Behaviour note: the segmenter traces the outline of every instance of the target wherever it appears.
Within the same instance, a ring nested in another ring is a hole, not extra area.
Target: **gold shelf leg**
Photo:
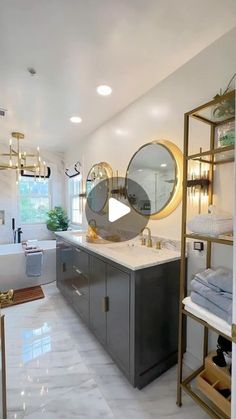
[[[205,363],[205,359],[208,354],[208,327],[204,326],[204,332],[203,349],[203,366]]]
[[[185,237],[186,231],[187,201],[187,182],[188,162],[186,157],[188,154],[188,147],[189,125],[189,116],[185,113],[184,120],[184,151],[183,174],[183,199],[182,206],[183,204],[182,215],[181,242],[181,259],[180,272],[179,311],[179,321],[178,344],[178,359],[177,382],[177,405],[180,407],[182,404],[182,386],[181,386],[183,375],[183,355],[185,348],[186,331],[185,330],[185,318],[182,312],[182,301],[185,296],[186,290],[185,284],[186,274],[186,241]]]
[[[7,400],[6,381],[6,360],[5,341],[5,324],[4,320],[5,316],[3,314],[0,319],[1,325],[1,356],[2,370],[2,374],[1,378],[2,382],[2,414],[3,419],[7,419]]]

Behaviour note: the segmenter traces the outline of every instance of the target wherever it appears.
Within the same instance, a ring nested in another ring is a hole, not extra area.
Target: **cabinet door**
[[[91,261],[90,282],[90,327],[93,332],[100,341],[104,344],[106,343],[106,308],[104,304],[106,296],[106,264],[102,261],[95,257],[91,257]]]
[[[109,301],[109,309],[107,313],[107,346],[121,368],[127,373],[129,372],[129,356],[130,324],[130,317],[129,313],[130,309],[130,276],[126,273],[110,265],[107,265],[107,294]]]
[[[57,283],[58,287],[65,296],[67,298],[72,302],[72,288],[73,270],[74,250],[73,246],[63,241],[58,241],[57,244]]]
[[[162,264],[149,270],[147,274],[141,278],[136,288],[136,333],[138,333],[139,338],[138,342],[139,354],[136,359],[140,376],[155,365],[160,365],[160,372],[164,363],[172,356],[177,355],[178,331],[178,308],[179,286],[179,261]]]

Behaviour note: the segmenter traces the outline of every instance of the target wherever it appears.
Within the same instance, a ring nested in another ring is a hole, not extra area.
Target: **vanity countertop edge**
[[[109,244],[103,244],[91,243],[87,242],[85,234],[82,234],[78,236],[74,235],[72,231],[68,231],[59,232],[55,232],[56,236],[73,245],[79,247],[92,253],[96,255],[97,254],[118,264],[125,267],[130,270],[135,271],[159,265],[175,261],[180,259],[180,251],[174,250],[165,249],[165,257],[158,260],[160,256],[160,251],[154,249],[150,249],[150,256],[152,260],[144,263],[139,263],[137,258],[134,264],[131,257],[129,262],[129,255],[126,254],[124,255],[115,252],[116,244],[119,249],[122,245],[121,242],[116,243],[112,242],[110,243],[113,245],[113,249],[109,248]],[[147,253],[146,258],[150,257]],[[157,259],[153,260],[156,255]]]

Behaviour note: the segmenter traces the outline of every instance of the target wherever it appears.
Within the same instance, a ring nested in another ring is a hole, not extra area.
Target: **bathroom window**
[[[19,187],[18,191],[19,195],[19,205],[20,221],[26,224],[45,223],[47,218],[47,213],[50,209],[51,205],[50,188],[49,181],[48,179],[35,181],[35,179],[33,178],[22,177],[19,182]]]
[[[82,201],[79,195],[81,191],[81,175],[80,177],[79,175],[69,179],[69,204],[70,208],[69,209],[70,215],[70,219],[72,224],[82,224]]]

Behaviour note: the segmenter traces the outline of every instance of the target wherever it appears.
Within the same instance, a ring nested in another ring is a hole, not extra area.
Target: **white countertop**
[[[173,261],[180,259],[180,252],[173,247],[173,249],[163,247],[160,251],[154,248],[147,248],[146,246],[142,246],[137,239],[115,243],[116,242],[108,242],[100,244],[94,243],[88,243],[86,240],[86,234],[78,231],[67,231],[63,232],[56,232],[56,235],[62,238],[66,241],[76,246],[77,245],[83,248],[91,251],[125,267],[132,270],[137,270]]]

